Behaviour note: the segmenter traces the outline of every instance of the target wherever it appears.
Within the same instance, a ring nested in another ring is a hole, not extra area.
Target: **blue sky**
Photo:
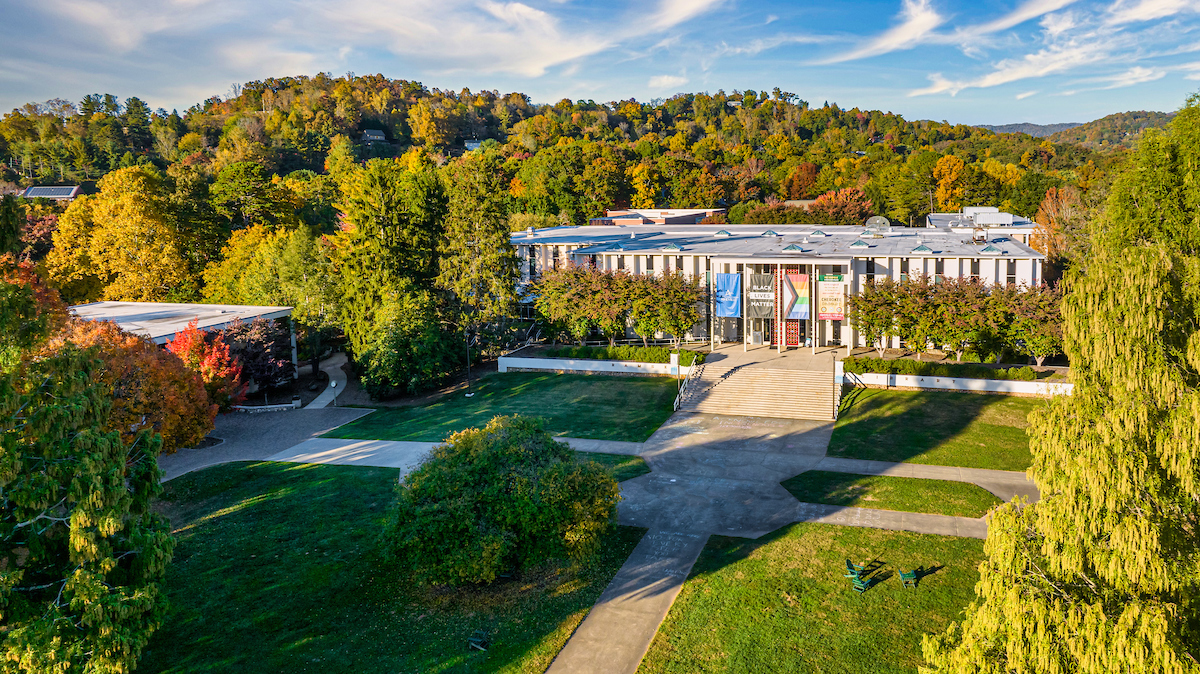
[[[154,107],[183,109],[210,96],[228,94],[233,83],[279,75],[352,72],[418,80],[432,87],[523,91],[540,103],[567,98],[606,101],[630,97],[647,100],[680,92],[782,88],[811,102],[896,111],[908,117],[978,123],[1087,121],[1119,110],[1177,110],[1189,93],[1200,89],[1200,0],[1021,1],[861,0],[854,2],[781,2],[777,0],[655,0],[604,2],[569,0],[396,0],[373,2],[351,0],[4,0],[0,24],[0,110],[59,96],[74,101],[91,92],[142,97]]]

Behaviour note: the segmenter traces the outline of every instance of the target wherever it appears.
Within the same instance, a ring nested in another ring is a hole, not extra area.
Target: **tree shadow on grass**
[[[1028,440],[1025,433],[1027,413],[1041,402],[1035,399],[953,392],[907,391],[854,388],[844,396],[828,451],[828,456],[895,462],[914,462],[1023,471],[1029,464]]]
[[[397,481],[395,469],[262,462],[219,465],[171,481],[158,508],[170,517],[179,542],[166,585],[172,608],[142,657],[140,672],[368,672],[485,672],[510,667],[517,671],[543,671],[645,532],[621,526],[607,538],[598,557],[586,567],[553,561],[489,585],[454,588],[418,586],[380,557],[376,542]],[[478,629],[486,632],[490,642],[487,652],[471,649],[467,641]]]

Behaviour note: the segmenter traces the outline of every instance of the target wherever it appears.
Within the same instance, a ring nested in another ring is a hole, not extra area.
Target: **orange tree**
[[[101,361],[96,375],[101,383],[112,390],[112,405],[105,431],[119,431],[123,441],[130,444],[143,429],[162,435],[162,453],[171,453],[182,447],[194,446],[212,429],[218,407],[210,402],[204,383],[199,372],[189,369],[177,355],[160,347],[147,338],[126,332],[112,322],[71,319],[50,340],[45,349],[46,353],[58,353],[72,344],[84,348],[95,347],[93,354]]]

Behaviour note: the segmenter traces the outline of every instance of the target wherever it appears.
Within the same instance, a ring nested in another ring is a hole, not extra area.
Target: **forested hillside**
[[[1093,150],[1132,149],[1144,130],[1150,128],[1164,128],[1176,114],[1151,111],[1130,111],[1132,112],[1117,113],[1052,134],[1048,138],[1055,143],[1076,144]]]

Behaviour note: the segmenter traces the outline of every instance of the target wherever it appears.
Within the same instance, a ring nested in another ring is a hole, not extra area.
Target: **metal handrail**
[[[693,361],[693,365],[688,377],[684,380],[678,393],[673,405],[673,412],[678,410],[684,396],[693,380],[698,378],[705,364]]]

